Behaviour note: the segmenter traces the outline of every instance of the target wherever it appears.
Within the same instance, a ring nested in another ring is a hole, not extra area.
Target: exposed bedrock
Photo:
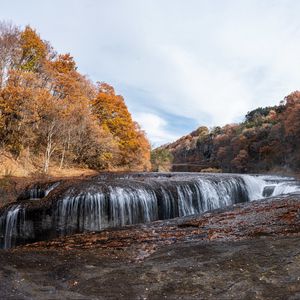
[[[82,179],[36,184],[30,187],[23,192],[16,202],[4,207],[0,211],[0,243],[2,248],[9,248],[18,245],[88,231],[97,231],[108,228],[140,223],[147,223],[157,220],[162,220],[196,214],[238,203],[250,201],[267,197],[291,193],[299,190],[299,183],[291,178],[264,176],[256,176],[233,174],[170,173],[166,174],[148,173],[138,173],[134,174],[108,174]]]
[[[299,253],[300,231],[300,195],[294,195],[238,204],[199,215],[189,216],[143,224],[132,225],[121,228],[111,228],[92,233],[84,233],[31,244],[7,251],[0,251],[0,294],[6,299],[188,299],[299,299],[300,295],[300,257]]]

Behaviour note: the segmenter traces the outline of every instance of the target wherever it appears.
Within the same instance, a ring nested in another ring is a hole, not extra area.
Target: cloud
[[[148,113],[137,113],[135,116],[136,121],[140,123],[142,127],[142,129],[146,131],[147,135],[152,142],[154,147],[160,145],[164,143],[173,141],[179,138],[180,136],[174,134],[168,131],[166,127],[167,127],[167,123],[165,120],[154,114]]]
[[[298,16],[300,8],[300,2],[295,0],[246,0],[242,1],[232,0],[225,1],[193,0],[186,2],[179,0],[128,0],[104,1],[54,0],[46,4],[38,1],[12,0],[1,5],[1,14],[4,19],[11,19],[22,26],[29,23],[34,27],[61,52],[71,52],[77,61],[81,72],[89,74],[93,80],[107,81],[115,86],[118,93],[123,94],[132,114],[148,132],[148,135],[154,143],[163,143],[189,131],[199,125],[221,125],[239,120],[250,110],[260,106],[274,105],[300,86],[300,20]]]

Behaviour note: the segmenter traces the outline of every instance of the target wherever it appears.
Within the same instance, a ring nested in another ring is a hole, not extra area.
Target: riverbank
[[[0,293],[4,299],[223,299],[300,299],[300,256],[299,252],[300,232],[300,195],[295,195],[240,204],[203,214],[170,220],[153,222],[149,224],[128,226],[121,229],[111,229],[97,233],[79,234],[46,242],[41,242],[9,250],[0,250]]]
[[[14,176],[8,175],[0,176],[0,207],[1,207],[11,202],[15,202],[17,198],[27,187],[36,183],[45,183],[51,181],[65,180],[70,179],[77,178],[81,178],[98,174],[96,171],[88,169],[73,168],[60,170],[58,167],[57,169],[53,169],[51,173],[46,175],[38,173],[34,175],[28,176]]]

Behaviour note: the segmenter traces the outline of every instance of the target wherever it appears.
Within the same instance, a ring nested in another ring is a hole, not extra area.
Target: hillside
[[[72,168],[84,168],[100,170],[145,170],[149,169],[150,149],[148,141],[144,133],[132,118],[128,110],[123,97],[115,92],[114,88],[106,83],[94,83],[86,76],[79,73],[75,60],[69,53],[60,54],[31,27],[27,26],[23,29],[9,23],[0,23],[0,175],[26,175],[34,173],[48,173],[52,166],[57,169]]]
[[[173,155],[173,171],[205,171],[242,172],[286,171],[299,172],[300,168],[300,92],[296,91],[287,96],[280,104],[272,107],[258,108],[247,113],[244,122],[237,124],[230,124],[223,127],[217,127],[210,129],[204,126],[200,127],[196,130],[174,142],[161,148],[167,150]]]

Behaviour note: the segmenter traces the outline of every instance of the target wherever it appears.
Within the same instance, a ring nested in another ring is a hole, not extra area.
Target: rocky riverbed
[[[78,234],[50,241],[41,242],[9,250],[0,250],[0,293],[2,299],[300,299],[300,194],[240,204],[203,214],[169,220],[155,222],[148,224],[128,226],[120,229],[110,229],[95,233]]]

